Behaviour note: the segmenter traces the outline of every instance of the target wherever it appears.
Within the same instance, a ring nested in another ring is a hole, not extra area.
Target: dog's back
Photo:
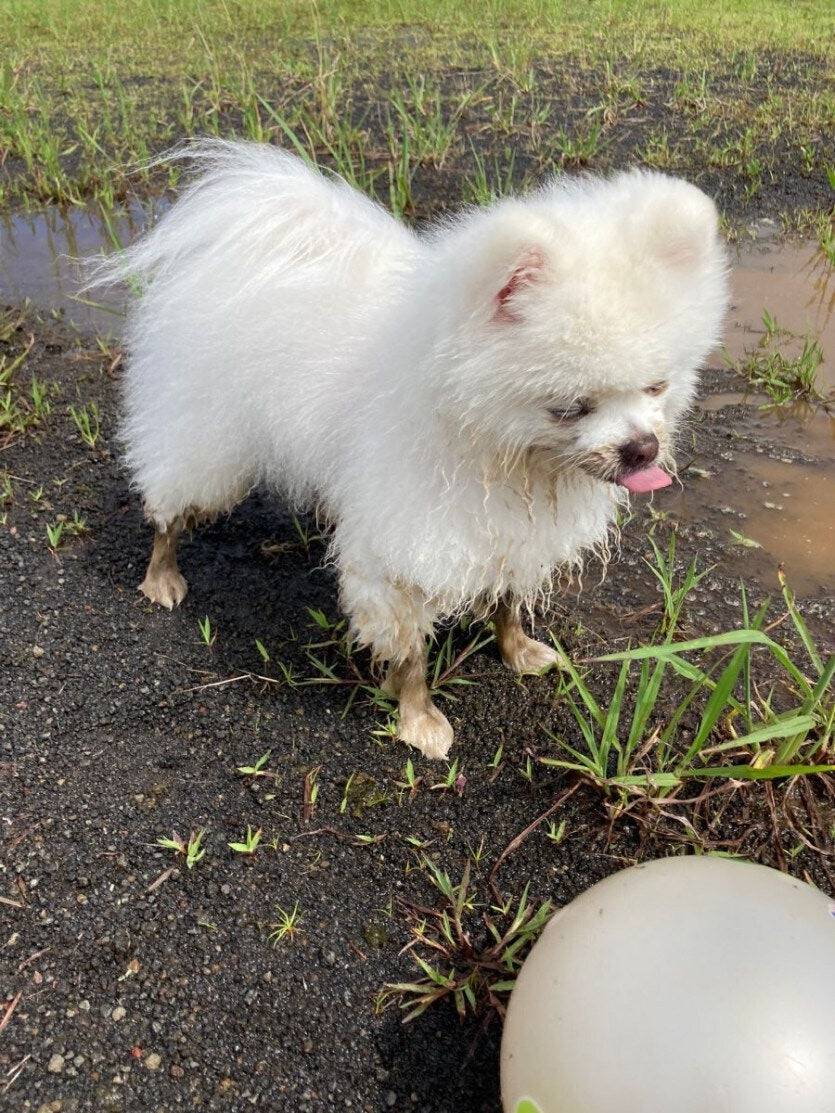
[[[327,178],[283,151],[261,145],[217,141],[198,144],[182,153],[201,173],[150,233],[107,267],[105,277],[138,279],[142,292],[129,321],[123,433],[128,462],[150,517],[163,527],[188,510],[208,513],[230,507],[252,484],[267,476],[303,499],[315,494],[310,480],[327,469],[329,436],[338,425],[337,414],[352,404],[355,353],[418,246],[414,237],[383,210],[340,180]]]

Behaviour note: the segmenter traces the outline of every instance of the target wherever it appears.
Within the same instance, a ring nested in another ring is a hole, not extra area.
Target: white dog
[[[332,526],[331,555],[339,571],[341,601],[356,640],[389,666],[387,687],[399,700],[399,735],[429,757],[443,758],[452,743],[452,727],[430,698],[425,678],[427,637],[438,620],[468,610],[494,617],[502,659],[519,672],[537,672],[555,663],[555,651],[524,634],[520,615],[548,595],[555,572],[578,564],[588,549],[605,555],[609,532],[627,491],[649,491],[669,483],[671,435],[694,395],[697,368],[717,341],[727,298],[726,267],[714,205],[700,190],[680,180],[636,170],[606,179],[554,180],[524,199],[504,199],[416,235],[343,181],[322,175],[277,148],[244,143],[207,142],[187,152],[202,172],[150,234],[110,265],[106,276],[138,278],[143,290],[129,325],[123,434],[130,468],[157,536],[141,591],[169,609],[182,601],[187,589],[176,563],[177,540],[185,525],[230,510],[256,483],[276,486],[295,503],[317,507]]]

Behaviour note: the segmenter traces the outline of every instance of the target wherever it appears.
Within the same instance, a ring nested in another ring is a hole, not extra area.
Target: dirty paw
[[[446,757],[453,742],[453,729],[448,720],[433,704],[417,713],[401,709],[398,731],[398,738],[417,749],[428,759],[442,759]]]
[[[511,651],[505,653],[503,658],[506,665],[514,671],[524,674],[537,674],[560,664],[560,655],[553,647],[537,641],[531,638],[526,637],[514,645]]]
[[[188,586],[184,578],[177,569],[168,568],[155,571],[149,570],[138,589],[144,595],[152,602],[157,603],[170,610],[181,603],[187,594]]]

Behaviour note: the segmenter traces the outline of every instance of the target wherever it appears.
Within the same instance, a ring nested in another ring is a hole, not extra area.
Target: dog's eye
[[[554,420],[562,422],[574,421],[582,418],[590,414],[593,410],[593,403],[587,399],[582,399],[568,407],[549,407],[548,412]]]
[[[653,396],[657,396],[663,393],[667,390],[669,383],[665,380],[661,380],[652,384],[644,390],[644,393]]]

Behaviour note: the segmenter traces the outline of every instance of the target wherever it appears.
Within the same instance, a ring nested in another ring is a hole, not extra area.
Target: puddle
[[[774,588],[776,565],[782,561],[797,592],[818,593],[835,585],[835,420],[820,410],[801,407],[769,408],[769,398],[744,391],[725,391],[702,399],[695,419],[718,431],[709,455],[693,464],[711,474],[705,479],[692,472],[684,476],[685,489],[665,492],[662,508],[698,528],[705,526],[730,545],[722,567]],[[112,249],[114,239],[128,244],[166,205],[165,199],[149,203],[135,202],[110,214],[93,207],[0,216],[0,302],[18,303],[28,299],[42,310],[59,310],[79,328],[119,336],[127,294],[117,291],[96,294],[97,307],[78,299],[78,260]],[[766,308],[781,326],[799,334],[818,337],[826,359],[819,372],[822,392],[835,388],[835,279],[812,244],[748,248],[736,261],[732,279],[733,301],[724,342],[733,359],[756,346],[763,334],[762,315]],[[732,544],[730,529],[757,543],[758,548]]]
[[[700,399],[696,419],[720,438],[709,458],[694,460],[695,467],[710,473],[705,478],[696,471],[683,475],[685,490],[671,492],[663,505],[676,517],[716,532],[724,551],[721,568],[776,589],[776,567],[782,562],[793,588],[802,594],[815,594],[835,588],[835,415],[805,404],[775,407],[767,395],[742,390],[718,392]],[[789,245],[776,250],[750,249],[741,256],[732,276],[733,303],[726,332],[726,348],[735,359],[757,345],[763,333],[762,313],[767,308],[780,325],[798,334],[818,337],[824,356],[818,380],[824,394],[835,387],[835,279],[821,264],[820,254],[811,246]]]
[[[40,309],[61,311],[67,320],[82,330],[114,335],[121,331],[126,295],[117,291],[98,291],[89,295],[79,295],[79,267],[75,261],[112,250],[114,242],[129,243],[161,210],[165,202],[134,202],[123,208],[106,211],[96,207],[48,208],[38,213],[0,214],[0,303],[20,304],[27,299]]]
[[[783,564],[791,586],[801,595],[819,595],[835,589],[835,460],[831,458],[809,465],[742,451],[731,461],[697,461],[710,474],[707,478],[686,472],[682,477],[685,489],[671,492],[662,506],[672,517],[716,532],[724,553],[711,554],[708,548],[705,559],[716,562],[722,570],[757,581],[769,589],[777,589],[777,566]]]
[[[782,327],[802,336],[809,334],[819,339],[827,359],[819,370],[819,388],[823,394],[835,388],[835,272],[827,266],[815,244],[791,244],[775,248],[751,247],[740,253],[732,272],[732,306],[726,330],[725,344],[731,357],[738,358],[747,350],[755,347],[763,335],[762,314],[766,308]]]

